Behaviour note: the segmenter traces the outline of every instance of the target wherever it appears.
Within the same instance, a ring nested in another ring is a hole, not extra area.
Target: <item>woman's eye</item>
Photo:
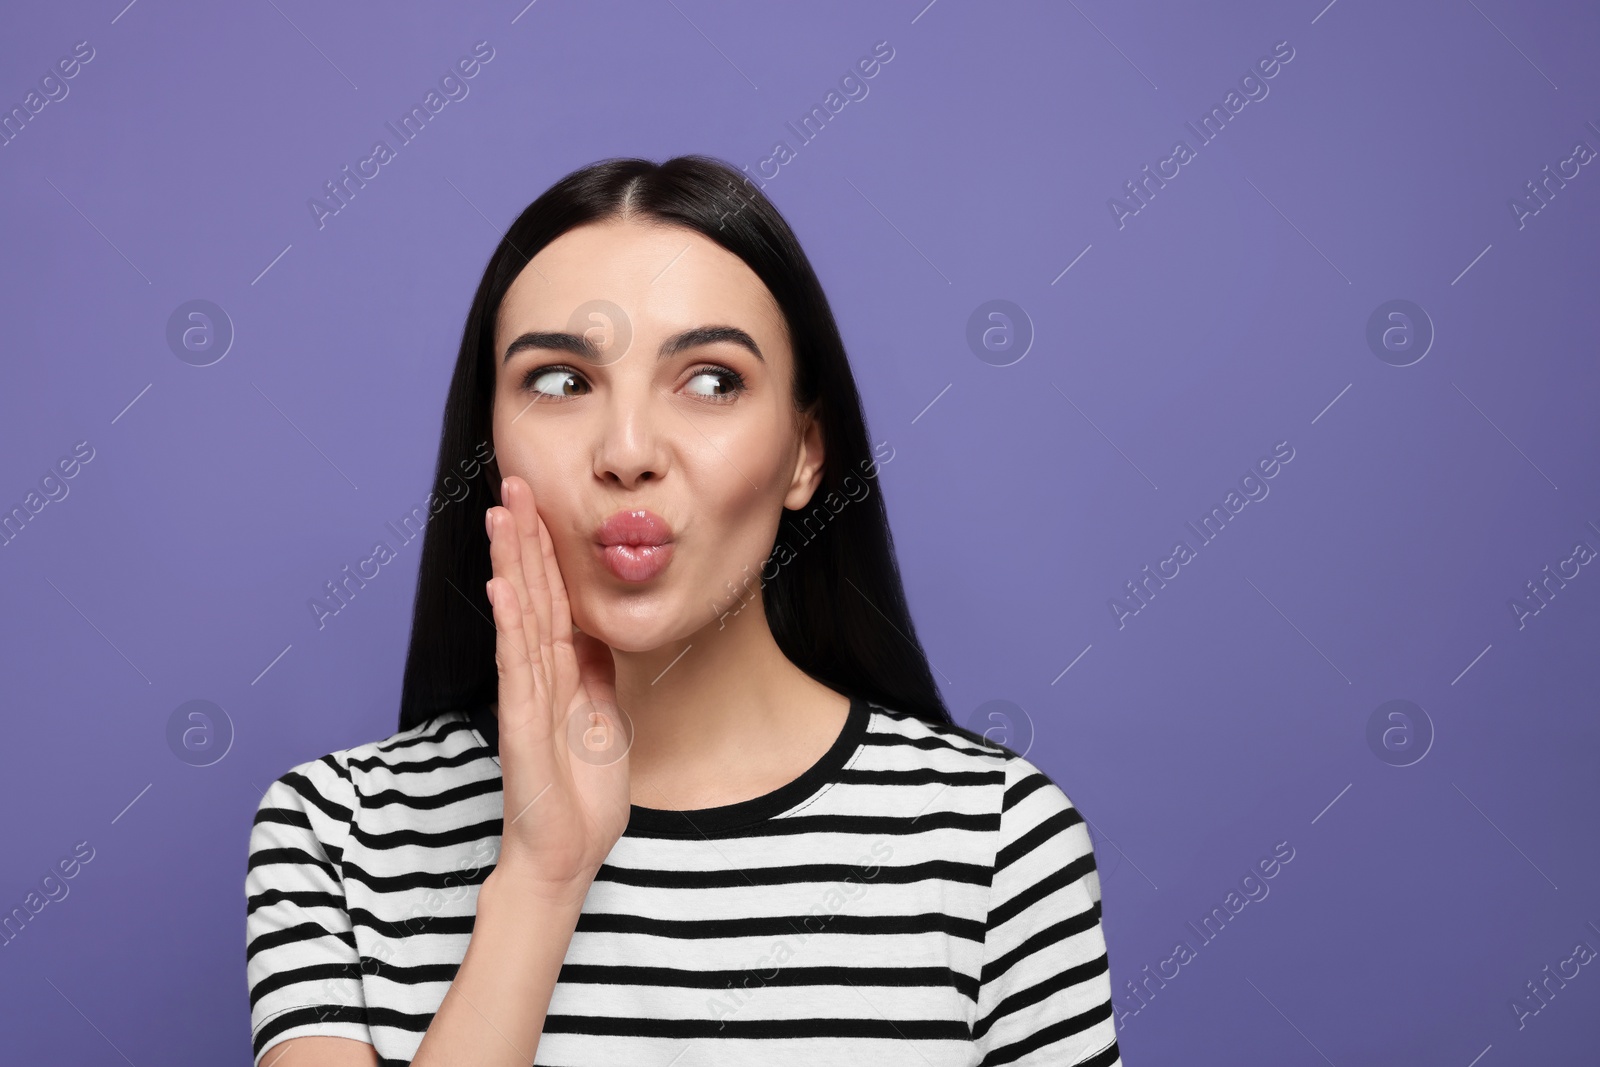
[[[552,399],[578,396],[590,391],[585,379],[570,367],[550,366],[531,370],[524,376],[523,389]],[[733,399],[745,389],[744,378],[737,372],[724,367],[708,366],[697,370],[691,377],[686,387],[691,394],[713,401],[725,402]]]
[[[529,372],[524,381],[524,389],[549,396],[568,396],[581,395],[580,387],[587,386],[575,372],[567,368],[553,367],[536,369]]]
[[[730,369],[719,367],[706,367],[698,370],[689,380],[688,387],[690,392],[707,398],[721,401],[730,400],[744,389],[743,377]]]

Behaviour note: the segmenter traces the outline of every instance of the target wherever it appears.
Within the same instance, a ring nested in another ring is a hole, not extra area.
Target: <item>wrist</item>
[[[514,862],[509,863],[503,858],[486,877],[480,891],[480,897],[487,895],[492,903],[505,902],[518,909],[535,906],[576,913],[581,910],[593,878],[584,878],[565,881],[553,881]]]

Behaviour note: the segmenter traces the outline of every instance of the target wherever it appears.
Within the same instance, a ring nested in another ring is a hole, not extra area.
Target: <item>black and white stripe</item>
[[[1097,876],[1086,825],[1063,791],[1030,762],[971,733],[856,700],[838,740],[816,765],[780,790],[736,805],[685,812],[633,807],[629,825],[591,886],[555,988],[535,1062],[542,1065],[817,1065],[1119,1065]],[[473,926],[478,888],[498,857],[503,805],[493,716],[487,707],[444,714],[416,728],[295,766],[269,787],[254,818],[247,875],[247,967],[255,1058],[282,1039],[319,1034],[355,1038],[374,1045],[384,1066],[409,1063],[463,958]]]

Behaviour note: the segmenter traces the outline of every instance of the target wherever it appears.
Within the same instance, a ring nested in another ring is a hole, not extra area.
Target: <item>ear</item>
[[[800,431],[801,445],[789,489],[784,499],[784,507],[790,510],[799,510],[807,505],[821,481],[825,455],[819,405],[815,404],[803,414]]]

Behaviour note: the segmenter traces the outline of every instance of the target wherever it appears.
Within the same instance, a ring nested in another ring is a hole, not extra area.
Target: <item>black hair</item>
[[[495,386],[494,329],[503,296],[531,257],[560,235],[581,225],[618,217],[692,228],[740,258],[764,283],[784,316],[794,357],[793,400],[798,411],[815,407],[825,443],[822,478],[804,513],[784,509],[760,589],[767,621],[778,647],[800,670],[844,695],[940,724],[952,722],[913,627],[895,557],[883,494],[870,491],[877,472],[858,392],[833,313],[811,265],[787,223],[768,199],[739,170],[706,155],[683,155],[659,164],[639,158],[605,159],[565,175],[521,212],[491,255],[469,309],[444,412],[434,483],[465,482],[467,490],[434,509],[425,527],[399,715],[400,730],[410,729],[448,711],[469,709],[496,699],[495,632],[484,586],[493,574],[483,514],[498,503],[499,474],[493,458],[491,412]],[[790,556],[768,576],[784,545]]]

